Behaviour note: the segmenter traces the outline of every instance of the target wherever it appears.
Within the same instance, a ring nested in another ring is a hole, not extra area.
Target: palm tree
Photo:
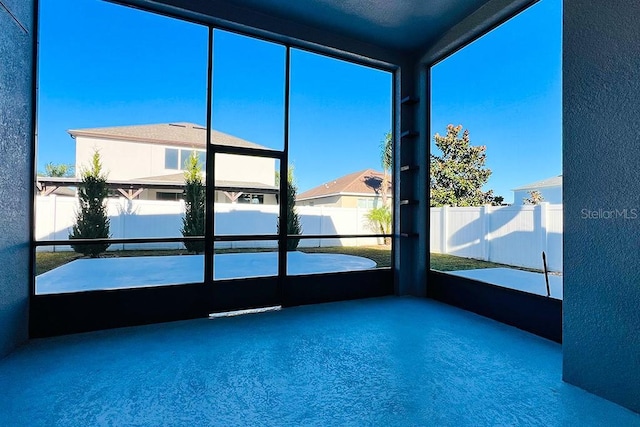
[[[390,209],[386,206],[382,206],[370,210],[366,215],[372,226],[377,228],[380,234],[389,234],[391,229],[392,215]],[[384,240],[384,244],[387,245],[389,244],[389,238],[385,236]]]
[[[380,191],[383,207],[388,207],[388,198],[387,194],[389,185],[390,174],[393,164],[393,141],[391,131],[385,134],[384,140],[381,143],[381,162],[383,170],[383,178]]]

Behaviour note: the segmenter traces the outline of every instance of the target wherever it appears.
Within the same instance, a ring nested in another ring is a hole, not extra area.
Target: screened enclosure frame
[[[204,236],[156,238],[124,238],[45,240],[36,240],[34,233],[31,241],[32,269],[30,291],[32,303],[52,297],[57,301],[65,300],[65,294],[54,294],[50,296],[37,295],[35,280],[35,254],[37,248],[63,245],[108,244],[183,243],[191,241],[204,242],[204,280],[201,285],[215,286],[230,282],[236,283],[276,279],[278,300],[283,305],[288,281],[323,276],[358,274],[370,277],[372,272],[388,272],[383,275],[389,286],[384,286],[383,294],[393,294],[393,272],[396,262],[394,254],[396,249],[395,228],[396,209],[392,209],[391,233],[361,234],[287,234],[287,204],[283,203],[287,195],[287,179],[289,167],[289,133],[291,65],[291,48],[391,73],[391,110],[392,136],[396,134],[395,105],[396,95],[397,67],[360,57],[315,49],[301,42],[289,41],[285,43],[275,38],[266,37],[257,30],[253,33],[249,31],[239,31],[210,23],[152,11],[144,11],[144,13],[153,13],[207,27],[208,35],[206,102],[206,141],[205,188],[206,200]],[[285,50],[283,149],[278,150],[220,145],[212,142],[214,85],[215,78],[214,61],[214,30],[220,30],[283,46]],[[270,234],[215,235],[215,158],[216,154],[226,154],[278,159],[280,178],[278,185],[279,209],[278,232]],[[319,273],[297,276],[287,274],[287,242],[291,239],[337,239],[341,238],[390,238],[392,243],[390,251],[391,267],[374,268],[369,270],[337,273]],[[215,259],[215,242],[264,241],[278,241],[278,266],[277,275],[263,278],[243,278],[219,280],[214,279]],[[72,294],[74,299],[82,298],[79,294],[121,293],[136,292],[135,289],[127,288],[110,291],[85,291]],[[31,317],[42,317],[41,303],[31,305]],[[30,220],[31,226],[35,230],[35,195],[34,191]],[[184,285],[157,285],[152,289],[179,288]],[[55,335],[56,333],[39,332],[31,327],[33,336]],[[33,92],[34,105],[37,101],[37,93]],[[391,175],[392,183],[396,175],[392,169]],[[145,320],[131,323],[149,323]],[[361,296],[377,296],[380,292],[376,294]],[[36,179],[34,170],[34,184]]]
[[[426,288],[426,297],[467,310],[562,344],[562,300],[483,282],[477,279],[456,276],[447,271],[432,270],[430,260],[427,266],[427,279],[429,284]],[[421,71],[425,76],[426,85],[423,95],[428,102],[428,111],[431,112],[432,104],[432,68],[454,55],[534,6],[535,2],[515,9],[512,13],[470,38],[454,49],[443,52],[433,57],[429,61],[421,63]],[[429,136],[433,131],[430,118],[425,121]],[[426,186],[426,201],[430,201],[430,187]],[[430,228],[431,215],[427,214],[427,227]],[[430,152],[430,146],[427,142],[427,148]]]

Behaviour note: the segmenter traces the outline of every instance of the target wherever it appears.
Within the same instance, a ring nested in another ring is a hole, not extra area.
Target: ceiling
[[[308,47],[316,51],[349,56],[350,61],[365,58],[385,66],[419,58],[425,63],[431,63],[462,46],[538,0],[105,0],[163,13],[257,36],[284,43],[290,42],[297,47]]]
[[[490,0],[294,0],[226,0],[222,2],[234,7],[238,6],[256,11],[266,15],[333,32],[337,35],[345,36],[378,46],[407,51],[414,51],[429,45],[437,40],[449,29]]]

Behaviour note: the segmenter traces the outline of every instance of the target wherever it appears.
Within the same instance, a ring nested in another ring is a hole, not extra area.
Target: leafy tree
[[[54,177],[70,177],[74,175],[74,166],[69,164],[55,164],[50,162],[45,165],[45,172],[39,172],[39,176]]]
[[[389,234],[391,231],[392,215],[390,210],[388,206],[382,206],[380,207],[371,209],[366,216],[368,220],[369,220],[373,227],[375,227],[380,234]],[[386,236],[384,239],[384,244],[387,245],[390,243],[390,239]]]
[[[199,157],[197,152],[193,151],[185,163],[185,173],[184,171],[185,183],[184,197],[185,205],[185,215],[183,218],[183,224],[181,232],[184,237],[191,236],[204,236],[205,230],[205,218],[206,194],[201,175],[202,167],[199,161]],[[202,253],[204,250],[204,241],[187,241],[183,244],[189,252]]]
[[[536,190],[533,190],[528,192],[529,193],[529,197],[525,198],[523,198],[523,204],[528,205],[538,205],[545,200],[544,199],[544,198],[540,192]]]
[[[289,165],[287,181],[287,197],[286,201],[287,205],[287,228],[286,232],[288,235],[295,234],[302,234],[302,228],[299,216],[295,208],[295,202],[297,194],[297,185],[295,184],[294,171],[294,167]],[[287,251],[294,251],[297,249],[300,238],[289,238],[287,241]],[[280,223],[278,219],[277,229],[280,233]]]
[[[495,196],[491,202],[493,206],[503,206],[504,202],[504,197],[500,196]]]
[[[82,180],[78,185],[79,210],[77,214],[76,224],[72,228],[69,239],[86,239],[109,238],[109,231],[110,221],[107,214],[105,201],[108,195],[108,187],[106,181],[106,176],[102,171],[102,166],[99,153],[95,151],[92,158],[90,168],[82,170]],[[101,253],[105,251],[110,245],[106,243],[100,244],[92,244],[86,245],[78,244],[70,246],[77,252],[93,257],[97,257]]]
[[[380,191],[382,204],[383,207],[388,206],[388,190],[390,178],[390,172],[393,166],[393,142],[391,132],[387,132],[381,144],[381,163],[383,170],[383,178]]]
[[[447,132],[444,137],[436,133],[434,138],[437,148],[442,152],[442,156],[430,155],[430,206],[480,206],[491,202],[493,198],[492,190],[483,193],[482,187],[488,180],[491,174],[491,169],[485,168],[486,154],[486,146],[470,146],[469,131],[465,129],[461,138],[459,135],[463,125],[454,126],[450,124],[447,128]]]

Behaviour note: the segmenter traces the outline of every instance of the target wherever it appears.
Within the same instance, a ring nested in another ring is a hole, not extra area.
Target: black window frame
[[[36,295],[35,282],[36,249],[40,247],[68,245],[71,240],[35,240],[34,234],[31,241],[32,269],[30,288],[30,337],[38,337],[124,326],[199,317],[212,310],[230,307],[245,308],[264,304],[265,299],[247,292],[245,288],[258,284],[254,289],[257,295],[263,287],[264,278],[254,279],[214,280],[213,273],[214,243],[224,241],[263,240],[279,240],[278,273],[276,278],[277,303],[286,306],[393,294],[396,244],[394,219],[390,234],[286,235],[286,204],[280,202],[280,233],[275,235],[244,235],[218,236],[214,234],[215,172],[215,154],[235,154],[273,158],[280,161],[280,176],[288,176],[288,146],[291,49],[293,48],[390,73],[392,82],[392,134],[396,134],[395,108],[399,66],[310,44],[300,41],[267,36],[258,30],[240,30],[226,25],[140,7],[143,12],[158,14],[188,22],[208,28],[208,70],[206,128],[205,177],[207,205],[205,235],[192,237],[158,238],[144,238],[73,240],[74,245],[105,243],[116,245],[196,241],[205,241],[204,283],[119,289],[111,291],[89,291],[67,294]],[[222,30],[284,46],[286,52],[284,146],[281,151],[266,149],[224,146],[211,143],[212,117],[213,36],[214,30]],[[325,273],[292,276],[287,274],[287,257],[286,244],[289,239],[361,238],[391,238],[391,266],[355,272]],[[125,309],[120,318],[100,314],[102,309],[110,307],[109,312],[118,312],[118,307],[130,309],[133,301],[145,294],[138,308],[139,312],[129,312]],[[176,298],[184,299],[184,294],[197,300],[182,307],[175,307]],[[206,301],[214,290],[228,297],[225,301]],[[287,194],[286,180],[280,180],[279,194]],[[348,290],[334,279],[342,278],[353,286]],[[180,167],[181,149],[165,147],[165,150],[176,150]],[[35,214],[32,208],[31,226],[35,228]],[[37,90],[34,86],[33,101],[37,105]],[[34,57],[38,59],[38,43],[34,47]],[[31,204],[35,206],[35,194]],[[36,142],[34,137],[33,144],[35,150]]]

